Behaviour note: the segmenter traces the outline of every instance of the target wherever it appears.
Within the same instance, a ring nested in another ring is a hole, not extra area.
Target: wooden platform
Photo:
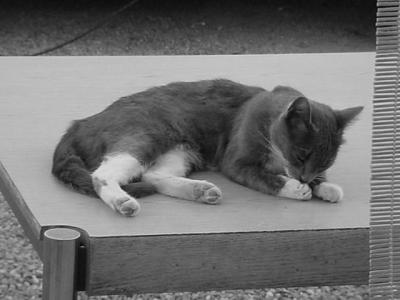
[[[349,53],[342,54],[253,55],[243,56],[77,57],[0,58],[0,160],[3,166],[0,170],[0,189],[41,256],[44,230],[55,227],[71,227],[82,233],[81,246],[78,256],[78,288],[87,290],[91,294],[174,291],[338,284],[367,284],[368,275],[369,177],[374,53]],[[330,172],[330,179],[344,187],[345,199],[336,205],[314,200],[306,202],[271,197],[235,184],[216,173],[198,173],[193,177],[206,179],[220,186],[225,197],[221,206],[209,206],[157,195],[141,199],[142,211],[137,218],[125,218],[113,212],[99,200],[75,193],[56,181],[50,173],[52,153],[57,142],[71,121],[96,113],[118,98],[153,86],[175,81],[188,81],[220,77],[271,89],[277,84],[294,86],[310,98],[329,104],[335,108],[364,105],[365,109],[359,119],[345,134],[347,142],[342,148],[337,162]]]

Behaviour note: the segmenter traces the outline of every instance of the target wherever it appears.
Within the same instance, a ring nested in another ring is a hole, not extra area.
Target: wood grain
[[[364,284],[368,282],[369,259],[368,250],[368,228],[350,230],[297,231],[279,232],[262,232],[200,235],[181,235],[165,236],[96,238],[92,240],[90,252],[91,266],[89,277],[89,294],[124,294],[149,292],[190,291],[227,289],[243,289],[275,287]]]

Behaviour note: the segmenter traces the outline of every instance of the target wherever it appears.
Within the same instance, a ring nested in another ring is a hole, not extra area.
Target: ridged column
[[[370,255],[370,293],[371,299],[400,299],[400,87],[399,22],[399,1],[384,1],[378,0],[377,23],[377,37],[374,92],[373,117],[371,182]]]

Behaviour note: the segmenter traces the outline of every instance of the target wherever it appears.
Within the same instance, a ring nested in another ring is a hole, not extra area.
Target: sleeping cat
[[[328,106],[308,99],[298,91],[289,87],[278,86],[270,92],[258,87],[249,86],[222,79],[193,82],[179,82],[153,88],[119,99],[101,112],[85,119],[75,121],[62,138],[54,153],[52,173],[61,180],[81,192],[99,197],[114,210],[126,216],[135,216],[141,207],[135,198],[157,192],[169,196],[211,204],[218,204],[222,198],[221,190],[212,183],[204,180],[193,180],[185,177],[193,171],[211,169],[219,171],[235,182],[267,194],[308,201],[313,195],[326,201],[335,202],[343,197],[342,189],[337,185],[327,182],[324,173],[333,163],[341,144],[344,129],[361,111],[363,107],[355,107],[342,110],[333,110]]]

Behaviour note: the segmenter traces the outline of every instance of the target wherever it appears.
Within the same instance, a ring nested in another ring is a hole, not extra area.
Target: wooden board
[[[368,236],[368,229],[344,229],[340,230],[233,233],[202,235],[170,235],[139,237],[132,239],[127,237],[99,238],[93,239],[91,261],[89,294],[124,294],[150,292],[217,290],[226,289],[250,289],[270,287],[279,287],[364,284],[368,282],[369,267]]]
[[[41,232],[48,227],[67,226],[78,228],[84,235],[89,249],[87,283],[92,293],[105,292],[101,287],[107,277],[115,287],[109,291],[119,291],[127,288],[126,283],[118,290],[118,282],[113,282],[109,272],[101,272],[101,263],[120,253],[103,247],[109,242],[129,240],[145,237],[155,237],[153,242],[163,235],[182,236],[184,240],[189,236],[203,235],[208,238],[215,234],[288,232],[302,230],[309,232],[320,230],[326,232],[333,230],[345,238],[356,232],[362,235],[356,252],[359,257],[355,262],[365,275],[365,254],[368,250],[368,239],[365,233],[369,224],[369,176],[371,129],[371,114],[374,53],[348,53],[343,54],[306,54],[284,55],[139,57],[41,57],[37,58],[15,57],[0,58],[0,159],[19,192],[22,202],[14,203],[13,197],[16,193],[7,183],[4,171],[0,171],[0,187],[27,231],[34,243],[40,243]],[[193,177],[206,178],[220,186],[224,194],[224,202],[218,206],[209,206],[156,195],[142,199],[142,213],[136,218],[124,218],[113,212],[99,200],[74,193],[54,179],[50,174],[52,151],[71,120],[81,118],[96,113],[121,96],[140,91],[148,87],[182,80],[187,81],[219,77],[225,78],[270,89],[279,84],[290,85],[298,89],[310,98],[329,104],[335,108],[364,105],[365,109],[358,121],[346,132],[347,143],[343,146],[336,163],[330,172],[331,180],[343,186],[345,193],[345,200],[337,204],[330,204],[319,201],[302,202],[276,198],[253,191],[238,185],[215,173],[198,173]],[[124,274],[128,280],[135,278],[133,268],[130,274]],[[284,261],[286,252],[280,249],[280,259]],[[188,255],[190,248],[181,249],[182,255]],[[199,261],[206,261],[207,256],[200,256]],[[293,235],[298,237],[295,242],[300,242],[302,235]],[[157,290],[162,290],[161,286],[152,286]],[[223,252],[218,254],[219,259],[223,259]],[[318,264],[317,273],[324,265]],[[257,277],[266,275],[261,271]],[[307,241],[302,247],[307,248]]]
[[[91,236],[171,234],[237,231],[283,230],[367,227],[368,222],[370,140],[373,54],[363,54],[239,56],[161,57],[87,57],[0,58],[0,137],[1,141],[0,158],[29,208],[41,226],[66,225],[82,228]],[[342,203],[335,205],[319,202],[301,202],[289,200],[279,200],[238,186],[215,174],[198,174],[200,178],[208,177],[222,188],[225,195],[225,202],[219,206],[208,206],[157,196],[142,200],[143,210],[139,218],[131,219],[122,218],[110,210],[98,200],[77,194],[66,188],[54,179],[50,174],[52,152],[61,135],[71,121],[97,112],[119,97],[152,86],[175,80],[194,80],[215,77],[225,77],[245,83],[260,85],[269,89],[278,84],[288,84],[298,88],[310,97],[328,103],[337,108],[353,105],[367,105],[360,119],[346,134],[347,142],[340,153],[338,161],[332,171],[332,179],[344,187],[346,198]]]

